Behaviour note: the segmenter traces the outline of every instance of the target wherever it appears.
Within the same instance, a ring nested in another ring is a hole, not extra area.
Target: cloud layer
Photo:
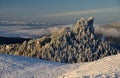
[[[27,26],[0,26],[0,36],[6,36],[13,37],[17,37],[32,38],[36,38],[44,35],[48,35],[55,32],[59,31],[60,29],[61,28],[66,26],[67,27],[72,27],[75,25],[71,24],[69,25],[61,25],[50,27],[40,27],[42,28]],[[111,28],[102,27],[98,25],[93,26],[95,27],[95,32],[98,33],[102,34],[106,36],[120,37],[120,27],[119,29],[117,28],[113,28],[109,27]]]
[[[107,27],[95,26],[95,32],[101,34],[103,34],[105,36],[118,37],[120,37],[120,28],[116,28],[110,27],[109,28]]]
[[[98,9],[86,10],[76,11],[68,12],[60,13],[48,15],[44,16],[46,17],[51,17],[64,16],[68,16],[77,15],[88,14],[101,13],[110,12],[114,12],[119,11],[119,7],[114,7],[110,8],[102,8]]]
[[[43,27],[39,28],[37,28],[29,26],[0,26],[0,36],[4,36],[15,37],[19,37],[30,38],[34,38],[39,37],[44,35],[48,35],[52,33],[56,32],[62,27],[66,27],[64,26],[70,27],[74,26],[71,24],[69,25],[62,25],[50,27],[41,28]]]

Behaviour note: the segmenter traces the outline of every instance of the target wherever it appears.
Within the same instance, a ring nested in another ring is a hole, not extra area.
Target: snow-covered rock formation
[[[53,34],[49,36],[45,36],[41,38],[28,41],[29,42],[25,42],[22,44],[18,44],[12,45],[14,44],[8,45],[2,45],[3,48],[0,49],[0,53],[11,54],[26,56],[31,57],[36,57],[42,59],[54,61],[61,62],[69,63],[84,62],[93,61],[102,58],[106,56],[113,55],[119,53],[120,53],[120,51],[111,47],[106,41],[102,41],[96,37],[95,33],[94,32],[94,26],[93,28],[94,19],[95,18],[91,17],[87,19],[89,20],[84,20],[86,19],[82,18],[79,20],[77,22],[73,28],[74,29],[68,28],[70,27],[65,27],[58,31],[59,32],[53,33]],[[3,47],[5,46],[8,46],[12,48],[7,49]]]

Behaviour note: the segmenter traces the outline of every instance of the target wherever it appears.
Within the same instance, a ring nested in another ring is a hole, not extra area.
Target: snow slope
[[[98,78],[110,77],[115,78],[120,78],[120,54],[103,58],[103,59],[98,60],[93,62],[83,63],[70,64],[58,63],[42,60],[31,58],[23,57],[19,56],[7,55],[0,54],[0,78],[90,78],[88,77],[93,78],[95,77]]]

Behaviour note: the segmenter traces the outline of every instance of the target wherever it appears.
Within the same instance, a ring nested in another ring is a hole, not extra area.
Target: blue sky
[[[106,22],[104,23],[120,21],[120,0],[0,0],[0,18],[2,19],[6,19],[23,20],[30,20],[28,19],[43,21],[50,21],[48,22],[59,21],[70,22],[70,23],[74,21],[75,19],[79,19],[80,17],[84,17],[86,18],[90,16],[92,16],[96,18],[97,22],[102,22],[100,23]]]

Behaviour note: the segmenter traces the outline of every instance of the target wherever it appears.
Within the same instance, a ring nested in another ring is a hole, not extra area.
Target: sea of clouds
[[[99,26],[95,26],[95,32],[99,34],[101,34],[105,36],[114,37],[120,38],[120,28],[112,27],[107,27]]]
[[[49,35],[49,34],[57,32],[59,30],[61,29],[59,28],[66,27],[71,27],[71,28],[75,25],[72,24],[68,24],[70,25],[62,25],[52,26],[46,27],[48,26],[44,27],[46,26],[43,27],[39,26],[41,27],[29,26],[0,26],[0,36],[15,37],[31,38],[37,38],[44,35]],[[96,33],[100,33],[106,36],[120,37],[120,27],[119,29],[117,28],[110,28],[106,27],[108,28],[100,26],[95,24],[94,29],[95,27],[95,31]]]
[[[72,24],[68,25],[60,25],[54,26],[50,27],[52,26],[47,27],[43,26],[45,27],[38,27],[34,26],[36,27],[30,26],[0,26],[0,36],[15,37],[30,38],[35,38],[45,35],[50,35],[52,33],[57,32],[60,28],[65,27],[71,27],[74,25]]]

